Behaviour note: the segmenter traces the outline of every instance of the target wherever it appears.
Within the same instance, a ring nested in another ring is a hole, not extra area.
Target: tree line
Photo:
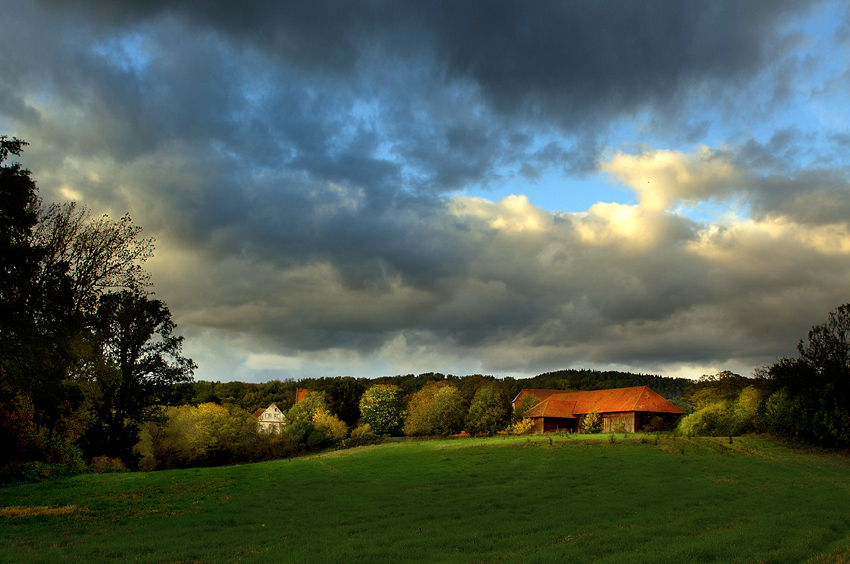
[[[288,456],[339,446],[348,447],[380,442],[392,437],[444,437],[457,434],[491,435],[500,432],[524,433],[530,429],[514,414],[508,389],[504,382],[493,378],[466,377],[462,386],[447,378],[429,380],[408,397],[399,385],[391,383],[362,382],[351,378],[326,378],[322,383],[336,385],[336,391],[343,390],[354,402],[328,393],[333,387],[307,392],[299,401],[284,408],[285,424],[271,432],[260,431],[249,411],[229,402],[219,404],[210,401],[167,408],[164,421],[147,423],[142,429],[136,451],[139,469],[148,470],[215,464],[241,463]]]
[[[731,436],[754,432],[768,433],[775,436],[831,448],[850,449],[850,304],[844,304],[829,312],[826,322],[812,327],[805,340],[800,340],[797,347],[797,356],[781,358],[771,365],[757,369],[751,379],[728,371],[711,376],[704,376],[686,390],[683,399],[691,412],[679,424],[679,432],[688,435]]]
[[[288,456],[333,447],[346,447],[379,442],[390,437],[442,437],[459,434],[490,435],[502,432],[521,434],[531,431],[531,424],[521,416],[538,401],[529,395],[514,411],[511,400],[524,388],[576,389],[591,390],[652,384],[679,397],[690,380],[588,370],[564,370],[521,380],[480,375],[456,376],[431,372],[373,378],[329,377],[259,383],[197,381],[185,385],[190,402],[181,406],[168,408],[164,422],[149,422],[142,428],[141,439],[136,451],[139,467],[146,470],[255,461]],[[274,404],[285,413],[286,425],[277,433],[259,433],[251,413]],[[587,421],[586,432],[598,432],[601,428],[601,419]],[[298,389],[310,390],[300,402],[294,402]]]
[[[831,447],[850,448],[850,304],[839,306],[798,345],[798,354],[757,370],[751,379],[727,371],[697,380],[610,371],[562,370],[522,380],[481,375],[457,376],[430,372],[373,378],[332,377],[253,383],[193,381],[194,362],[182,355],[182,343],[165,302],[155,298],[144,264],[154,253],[154,240],[143,236],[130,217],[95,216],[74,202],[44,204],[30,172],[9,157],[20,156],[27,142],[0,135],[0,482],[41,477],[56,471],[74,471],[89,467],[150,469],[263,460],[332,446],[362,444],[393,436],[444,436],[457,433],[490,434],[510,428],[514,433],[528,429],[520,417],[527,404],[513,412],[510,401],[524,388],[592,390],[646,385],[688,412],[676,429],[683,435],[735,435],[755,431]],[[288,416],[285,433],[259,434],[252,411],[276,403]],[[304,401],[295,403],[296,388],[311,390]]]
[[[131,458],[141,425],[159,416],[161,406],[182,401],[180,383],[191,382],[195,363],[182,355],[182,338],[174,333],[175,327],[166,304],[152,296],[150,278],[142,264],[153,255],[154,240],[143,236],[128,214],[116,220],[106,215],[94,218],[88,209],[73,202],[44,204],[31,173],[9,157],[20,156],[27,142],[0,135],[0,467],[5,477],[39,475],[56,468],[74,469],[97,457]]]
[[[674,403],[678,402],[694,380],[624,372],[581,369],[567,369],[521,379],[478,374],[459,376],[434,372],[366,378],[357,378],[346,376],[277,380],[262,383],[194,381],[186,386],[185,395],[194,406],[203,403],[232,404],[250,412],[273,403],[286,410],[294,404],[296,389],[302,388],[314,391],[324,391],[330,399],[332,412],[351,426],[357,423],[359,415],[358,401],[369,386],[377,384],[395,385],[399,388],[405,402],[430,382],[448,382],[458,388],[467,406],[478,388],[487,382],[500,381],[510,398],[516,397],[521,390],[528,388],[569,390],[594,390],[641,386],[647,386]]]

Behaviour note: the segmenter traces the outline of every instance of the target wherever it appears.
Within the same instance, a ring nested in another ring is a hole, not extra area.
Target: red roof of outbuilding
[[[527,412],[525,417],[549,417],[574,418],[580,415],[589,413],[594,410],[598,413],[627,412],[645,412],[683,414],[683,411],[646,386],[590,391],[576,391],[566,392],[553,390],[546,398]]]
[[[541,402],[527,411],[523,416],[528,418],[539,417],[576,418],[578,417],[574,415],[576,403],[575,401],[566,401],[550,397]]]
[[[522,395],[531,395],[542,401],[555,394],[562,393],[565,391],[563,390],[535,389],[522,389],[517,395],[512,402],[515,405]]]
[[[310,391],[310,390],[306,389],[298,388],[296,390],[296,395],[295,402],[297,403],[303,400]]]

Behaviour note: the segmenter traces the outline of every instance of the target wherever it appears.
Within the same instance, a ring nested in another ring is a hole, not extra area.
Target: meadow
[[[692,439],[665,437],[585,437],[564,435],[394,442],[294,459],[236,466],[141,473],[90,474],[0,489],[0,562],[26,562],[269,563],[364,563],[387,562],[527,563],[850,562],[850,456],[817,452],[802,452],[766,438]]]

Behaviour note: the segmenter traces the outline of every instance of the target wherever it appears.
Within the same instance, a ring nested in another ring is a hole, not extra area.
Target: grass
[[[382,562],[535,563],[598,562],[602,563],[777,562],[850,563],[850,457],[801,452],[763,438],[729,440],[629,438],[612,441],[606,436],[592,440],[564,436],[400,442],[304,458],[240,466],[149,473],[97,474],[0,489],[0,562],[79,562],[222,563],[280,562],[349,564]]]

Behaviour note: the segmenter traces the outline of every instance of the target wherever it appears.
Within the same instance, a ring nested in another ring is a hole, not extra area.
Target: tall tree
[[[86,437],[87,454],[104,454],[130,461],[132,448],[137,439],[139,424],[157,416],[161,407],[176,402],[176,384],[190,382],[196,366],[192,360],[181,355],[183,338],[173,333],[175,327],[169,310],[164,303],[139,293],[124,291],[101,296],[95,317],[94,332],[98,360],[89,368],[89,382],[92,388],[92,404],[95,420]]]
[[[41,267],[46,251],[31,241],[38,219],[39,201],[36,184],[29,170],[23,169],[19,163],[5,164],[10,154],[19,157],[27,142],[2,136],[0,140],[0,374],[5,382],[4,388],[27,399],[23,403],[32,404],[33,422],[53,429],[59,416],[76,397],[65,381],[66,366],[70,363],[72,335],[80,328],[79,320],[73,313],[67,265],[60,261],[47,268]]]
[[[99,296],[104,292],[118,290],[143,291],[150,283],[150,276],[142,267],[143,263],[154,254],[154,239],[140,237],[142,228],[135,225],[128,214],[117,220],[113,220],[106,215],[94,218],[85,206],[77,206],[76,201],[62,204],[52,204],[42,210],[32,234],[33,246],[42,249],[41,272],[42,276],[55,269],[57,265],[65,265],[71,280],[71,289],[75,310],[90,314],[97,308]]]
[[[801,340],[798,345],[800,359],[811,367],[817,378],[815,385],[823,390],[835,393],[845,409],[850,407],[850,397],[847,392],[850,391],[850,304],[843,304],[828,314],[828,321],[824,324],[815,326],[808,332],[808,339],[806,343]]]
[[[768,377],[775,391],[766,403],[768,407],[768,426],[773,430],[782,434],[830,446],[850,447],[850,304],[844,304],[829,313],[827,322],[813,327],[809,332],[807,342],[801,340],[798,345],[799,356],[795,359],[783,358],[768,369]]]
[[[361,415],[359,404],[361,397],[365,390],[365,385],[353,377],[348,376],[324,379],[320,382],[320,386],[328,395],[330,412],[350,426],[356,425]]]
[[[5,164],[10,154],[19,156],[27,142],[2,136],[0,140],[0,343],[3,347],[0,368],[9,368],[9,364],[28,335],[33,331],[34,319],[33,304],[31,299],[33,284],[41,255],[38,250],[31,247],[29,239],[37,222],[39,201],[36,184],[32,179],[30,171],[22,168],[20,163]]]
[[[510,420],[511,414],[511,403],[504,385],[498,382],[490,382],[478,388],[471,403],[466,419],[466,431],[477,434],[494,434],[506,428]]]

